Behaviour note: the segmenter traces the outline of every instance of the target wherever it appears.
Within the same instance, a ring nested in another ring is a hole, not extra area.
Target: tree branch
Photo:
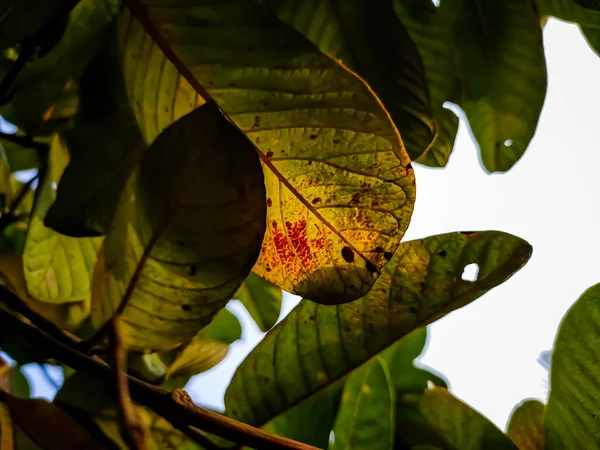
[[[316,447],[270,434],[262,430],[195,405],[185,391],[179,390],[172,394],[160,388],[125,374],[128,382],[131,396],[134,401],[147,407],[170,422],[174,427],[191,437],[190,428],[196,428],[244,446],[263,450],[316,450]],[[1,333],[22,338],[41,352],[46,352],[48,358],[55,358],[76,370],[103,381],[113,377],[112,369],[103,361],[98,358],[88,356],[75,349],[78,343],[62,333],[60,340],[43,330],[32,326],[20,320],[5,310],[0,308]],[[5,304],[21,301],[11,292],[7,290],[0,297]],[[195,440],[201,445],[200,440]]]
[[[22,135],[12,134],[0,132],[0,138],[9,141],[18,145],[22,147],[30,148],[36,151],[42,153],[47,153],[49,149],[48,145],[41,142],[37,142],[32,138],[28,136]]]
[[[145,450],[147,447],[144,429],[141,425],[137,414],[132,403],[129,390],[129,384],[127,378],[127,351],[123,344],[117,315],[110,321],[109,335],[113,349],[114,362],[113,366],[118,403],[121,420],[119,421],[123,440],[132,450]]]

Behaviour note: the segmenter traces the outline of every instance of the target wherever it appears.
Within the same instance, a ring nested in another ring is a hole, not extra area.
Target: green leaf
[[[376,449],[384,450],[393,448],[395,423],[395,395],[390,373],[384,360],[378,357],[352,373],[346,382],[334,428],[334,441],[333,450],[348,449]]]
[[[599,57],[600,55],[600,28],[592,28],[582,27],[581,30],[585,38],[589,45]]]
[[[432,115],[424,68],[414,43],[395,13],[391,2],[365,2],[361,0],[307,0],[300,2],[288,0],[263,0],[259,2],[273,12],[283,22],[289,25],[310,40],[324,52],[355,71],[367,81],[386,107],[399,131],[410,158],[415,160],[429,147],[435,136],[436,130]]]
[[[457,57],[463,80],[463,97],[461,105],[468,118],[471,130],[479,146],[482,163],[488,172],[506,172],[521,158],[535,132],[546,92],[547,80],[541,29],[539,18],[534,9],[533,2],[520,0],[444,0],[440,6],[453,20],[452,27],[457,47]]]
[[[550,392],[544,420],[546,448],[550,450],[565,448],[596,448],[600,439],[600,423],[598,416],[600,409],[600,392],[597,382],[597,374],[600,369],[598,350],[600,342],[600,285],[595,285],[588,289],[569,310],[563,319],[559,329],[552,355],[550,378]]]
[[[543,419],[545,405],[537,400],[527,400],[522,402],[513,409],[507,431],[507,435],[516,445],[521,450],[545,450],[544,440]]]
[[[27,290],[30,296],[42,302],[55,303],[64,303],[89,301],[91,290],[91,281],[96,263],[98,252],[102,243],[102,238],[75,238],[59,234],[44,225],[44,218],[56,195],[55,187],[60,178],[69,158],[68,152],[60,138],[56,135],[52,140],[49,157],[48,168],[37,190],[35,204],[33,209],[23,257],[23,264]]]
[[[49,133],[54,127],[75,114],[77,107],[77,85],[84,69],[94,53],[114,15],[109,9],[105,0],[81,0],[71,12],[69,22],[65,31],[57,45],[47,54],[40,58],[27,64],[16,82],[14,95],[9,103],[0,108],[1,116],[30,134]]]
[[[35,168],[39,168],[40,164],[39,152],[34,149],[22,146],[14,142],[4,139],[0,139],[0,144],[6,155],[11,171],[20,171]]]
[[[259,329],[264,332],[268,331],[274,326],[278,319],[281,311],[282,295],[282,290],[278,287],[267,281],[252,272],[232,297],[241,301],[244,306],[256,323]]]
[[[265,229],[265,193],[263,176],[257,155],[249,141],[223,116],[215,103],[205,105],[180,119],[161,134],[146,152],[139,167],[134,171],[122,196],[112,225],[104,243],[94,278],[92,309],[92,323],[98,330],[123,304],[124,308],[120,317],[125,342],[130,349],[138,351],[167,350],[190,340],[221,310],[250,271],[257,258]]]
[[[538,8],[540,16],[552,16],[565,21],[577,23],[582,27],[590,27],[592,28],[600,26],[600,11],[594,11],[583,7],[579,5],[573,0],[536,0],[535,4]]]
[[[437,387],[428,390],[422,395],[419,401],[419,409],[436,432],[438,432],[452,448],[461,449],[471,449],[492,450],[517,449],[510,439],[499,429],[481,414],[449,393],[446,389]]]
[[[598,0],[571,0],[577,3],[579,5],[583,7],[591,10],[600,11],[600,1]]]
[[[395,9],[411,38],[415,43],[424,66],[428,90],[431,100],[431,106],[437,132],[434,140],[430,147],[418,158],[417,162],[434,167],[444,167],[447,163],[453,148],[458,128],[459,121],[455,114],[443,106],[445,102],[461,103],[461,80],[457,65],[453,38],[448,21],[433,4],[430,0],[394,0]]]
[[[267,191],[267,230],[260,258],[253,271],[283,289],[322,303],[341,303],[351,301],[366,293],[386,262],[384,254],[395,251],[412,215],[415,191],[414,174],[396,128],[379,101],[361,80],[255,2],[195,0],[162,0],[158,2],[141,1],[135,13],[144,20],[144,27],[126,10],[120,19],[124,74],[132,106],[146,141],[151,142],[161,129],[203,102],[197,95],[204,87],[231,119],[257,147],[263,166]],[[154,45],[144,28],[154,36]]]
[[[20,365],[11,366],[0,356],[0,392],[3,391],[18,397],[28,398],[30,395],[30,388],[28,380],[23,373]]]
[[[58,186],[57,199],[49,210],[45,221],[48,226],[61,233],[72,236],[92,236],[106,233],[122,191],[133,168],[140,160],[145,147],[134,116],[130,108],[122,77],[116,40],[114,34],[102,47],[91,61],[83,75],[81,82],[79,110],[74,118],[73,127],[65,135],[71,158]]]
[[[238,368],[225,395],[226,412],[232,417],[257,426],[262,425],[332,385],[363,363],[415,329],[469,303],[510,277],[524,265],[531,253],[531,246],[523,240],[509,234],[493,231],[446,234],[403,243],[368,294],[357,301],[344,305],[328,306],[302,301],[285,319],[275,326]],[[479,264],[479,277],[474,283],[460,279],[464,268],[471,263]]]
[[[189,344],[184,347],[169,367],[166,374],[166,380],[178,377],[184,377],[187,379],[192,376],[206,371],[212,368],[223,360],[228,352],[229,346],[220,342],[203,339],[200,336],[193,339]]]
[[[237,317],[232,313],[226,309],[222,309],[208,326],[202,330],[201,334],[204,339],[216,341],[226,344],[230,344],[237,340],[241,339],[242,335],[242,327]]]
[[[38,0],[3,0],[0,6],[0,51],[21,43],[27,39],[32,37],[57,18],[58,13],[68,4],[67,0],[54,1]]]

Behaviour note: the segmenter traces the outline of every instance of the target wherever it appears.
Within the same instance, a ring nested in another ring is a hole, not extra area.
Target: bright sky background
[[[453,392],[503,428],[514,405],[528,397],[544,399],[546,395],[546,373],[536,360],[541,352],[552,347],[558,324],[568,308],[585,289],[600,281],[599,255],[600,197],[600,147],[596,138],[600,124],[600,58],[590,50],[576,27],[552,20],[547,25],[544,33],[549,77],[548,93],[536,136],[521,161],[508,174],[487,175],[480,166],[476,150],[465,124],[461,124],[454,153],[445,170],[430,170],[416,165],[418,193],[415,212],[406,240],[453,231],[494,229],[510,232],[526,239],[534,246],[534,253],[528,265],[507,282],[473,303],[430,326],[429,345],[421,362],[446,375]],[[227,306],[243,321],[244,339],[234,344],[226,360],[213,370],[195,377],[187,387],[198,403],[221,409],[224,390],[236,366],[261,338],[261,334],[238,301]],[[38,382],[34,394],[49,397],[52,391],[37,369],[32,368],[32,376]],[[298,299],[286,295],[284,307],[286,315]]]

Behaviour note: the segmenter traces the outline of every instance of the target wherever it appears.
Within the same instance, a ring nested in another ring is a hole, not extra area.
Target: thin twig
[[[309,450],[316,450],[316,447],[270,434],[262,430],[195,405],[182,389],[172,394],[160,388],[133,377],[127,375],[131,396],[134,401],[147,407],[170,422],[174,427],[190,436],[190,427],[199,429],[232,442],[260,450],[282,450],[286,449]],[[20,320],[5,310],[0,308],[0,334],[9,333],[24,340],[41,352],[47,352],[47,358],[55,358],[76,370],[102,381],[113,378],[113,371],[104,361],[84,354],[75,349],[77,342],[73,340],[70,344],[57,339],[40,328],[36,328]],[[11,303],[21,301],[8,290],[0,298],[6,303],[6,297],[15,297]],[[196,440],[201,446],[203,443]]]
[[[110,321],[109,335],[113,350],[114,362],[113,366],[120,417],[119,423],[122,437],[125,443],[133,450],[145,450],[147,447],[145,433],[131,400],[129,389],[129,385],[126,372],[127,366],[127,351],[123,343],[122,337],[120,331],[118,317],[117,315]]]
[[[14,222],[18,221],[22,216],[15,214],[19,206],[30,190],[33,183],[39,176],[40,171],[25,183],[21,187],[19,194],[13,200],[8,211],[0,216],[0,235],[2,234],[6,227]]]
[[[43,153],[47,153],[49,149],[48,145],[44,143],[35,141],[34,139],[28,136],[24,135],[11,134],[7,133],[0,132],[0,138],[9,141],[18,145],[22,147],[30,148],[38,152]]]
[[[48,382],[50,384],[54,387],[52,388],[58,389],[61,387],[60,386],[53,378],[50,374],[47,367],[45,363],[40,363],[38,364],[42,373]]]

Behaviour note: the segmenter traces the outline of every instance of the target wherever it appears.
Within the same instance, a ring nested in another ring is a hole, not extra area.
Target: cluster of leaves
[[[8,1],[0,23],[0,114],[17,128],[17,134],[1,136],[2,241],[0,263],[3,285],[21,298],[22,309],[0,303],[1,310],[29,320],[37,313],[107,361],[113,346],[106,327],[118,322],[128,354],[129,374],[170,391],[184,386],[191,376],[217,365],[241,334],[240,323],[225,307],[230,299],[240,299],[266,336],[237,370],[226,393],[225,416],[324,448],[333,429],[336,447],[372,446],[374,432],[381,447],[410,448],[421,445],[463,448],[456,441],[464,432],[455,425],[450,436],[444,414],[457,407],[484,432],[490,425],[444,391],[444,380],[412,365],[425,343],[425,325],[467,304],[512,276],[529,258],[532,248],[522,239],[499,231],[457,232],[401,243],[415,203],[415,182],[411,159],[433,167],[447,164],[459,121],[444,105],[452,101],[465,111],[488,171],[507,171],[523,154],[536,128],[546,81],[539,12],[561,16],[551,8],[597,14],[568,1],[502,1],[444,0],[438,9],[428,0],[398,0],[394,2],[253,0],[127,0],[123,5],[111,0]],[[15,371],[4,373],[0,406],[0,434],[10,448],[126,448],[111,387],[65,367],[66,381],[53,404],[15,397]],[[204,437],[194,442],[142,403],[134,407],[146,432],[147,448],[197,448]],[[0,347],[20,363],[48,361],[49,356],[7,329],[0,329]],[[305,299],[277,326],[283,289]],[[39,171],[39,183],[19,184],[12,173],[33,168]],[[473,263],[480,269],[474,282],[462,279],[463,269]],[[590,40],[595,28],[579,20]],[[427,391],[428,381],[442,387]]]

